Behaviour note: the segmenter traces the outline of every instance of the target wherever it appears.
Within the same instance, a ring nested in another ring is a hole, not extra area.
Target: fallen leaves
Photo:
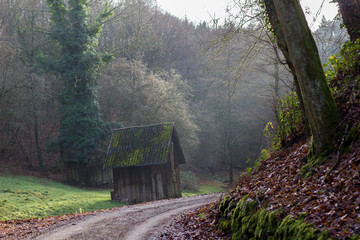
[[[35,218],[23,220],[15,220],[0,222],[0,239],[12,240],[15,239],[22,239],[32,237],[38,235],[43,232],[48,231],[55,227],[59,227],[60,226],[83,218],[86,216],[92,215],[101,211],[95,211],[93,212],[86,212],[66,215],[58,216],[52,216],[44,218]],[[100,210],[103,211],[111,211],[109,210]]]
[[[252,174],[250,180],[248,176],[245,181],[241,177],[238,183],[239,187],[231,193],[233,198],[238,199],[247,194],[254,195],[260,192],[264,194],[262,205],[268,205],[268,209],[283,209],[285,215],[299,216],[302,212],[306,213],[305,221],[312,223],[319,229],[324,230],[328,229],[335,238],[344,239],[355,234],[360,234],[360,198],[359,194],[360,184],[359,174],[360,166],[360,150],[358,141],[354,147],[352,152],[345,154],[341,157],[339,166],[328,175],[326,174],[336,160],[334,155],[325,165],[318,167],[311,177],[307,179],[299,174],[303,164],[301,160],[306,156],[309,147],[303,142],[292,147],[284,153],[278,153],[263,162],[254,174]]]
[[[347,239],[355,234],[360,234],[360,144],[359,139],[354,144],[351,152],[341,156],[339,164],[331,173],[327,174],[336,161],[336,155],[332,156],[324,165],[318,167],[308,179],[300,174],[300,169],[305,164],[303,160],[307,154],[309,147],[304,141],[294,145],[282,152],[274,153],[272,157],[263,161],[257,170],[251,174],[245,174],[238,179],[237,187],[229,193],[233,198],[238,200],[247,194],[261,201],[261,205],[268,210],[282,209],[284,215],[291,215],[295,217],[306,212],[305,221],[309,223],[313,223],[315,227],[323,231],[328,230],[335,239]],[[164,232],[161,239],[231,239],[214,228],[220,215],[217,205],[211,205],[182,216],[168,228]]]
[[[165,227],[163,232],[159,234],[158,239],[177,239],[181,240],[190,239],[207,239],[212,240],[221,239],[226,240],[231,238],[224,233],[218,230],[216,226],[217,221],[215,217],[218,212],[218,204],[210,204],[210,205],[203,207],[182,215],[172,222],[169,226]]]

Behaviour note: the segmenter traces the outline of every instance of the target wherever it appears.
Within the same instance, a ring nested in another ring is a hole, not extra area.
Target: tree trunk
[[[42,158],[40,143],[39,138],[39,132],[38,121],[37,110],[35,106],[33,110],[34,111],[33,115],[34,123],[34,131],[35,141],[37,157],[38,161],[39,167],[43,169],[44,168],[44,164]]]
[[[275,74],[274,79],[274,98],[277,100],[279,100],[279,78],[280,80],[279,73],[279,60],[276,58],[274,58],[274,70]]]
[[[278,25],[273,27],[279,46],[285,55],[292,66],[298,85],[298,92],[299,98],[302,98],[305,110],[309,123],[311,132],[313,137],[312,150],[315,157],[320,157],[323,153],[328,153],[331,149],[336,128],[339,121],[339,115],[333,98],[327,85],[316,45],[298,0],[272,0],[270,1],[265,1],[270,22],[275,19],[278,21]],[[273,7],[272,9],[267,6]]]
[[[297,95],[298,95],[299,100],[301,109],[304,116],[305,122],[304,130],[305,134],[309,134],[309,122],[305,108],[302,96],[296,74],[294,65],[290,57],[289,50],[284,37],[283,31],[281,28],[280,22],[276,13],[275,5],[274,5],[273,1],[264,1],[269,20],[272,26],[272,28],[276,37],[277,43],[285,58],[287,65],[288,65],[293,76],[294,83]]]
[[[338,0],[338,3],[341,14],[343,19],[344,25],[345,25],[350,36],[351,41],[353,42],[360,37],[360,0]]]

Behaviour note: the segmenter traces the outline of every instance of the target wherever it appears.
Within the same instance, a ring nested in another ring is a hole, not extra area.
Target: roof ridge
[[[111,131],[121,130],[133,128],[142,128],[149,127],[158,126],[162,126],[168,124],[172,126],[170,127],[174,127],[175,126],[174,122],[164,122],[166,123],[152,124],[148,125],[134,126],[133,126],[128,127],[116,128]]]

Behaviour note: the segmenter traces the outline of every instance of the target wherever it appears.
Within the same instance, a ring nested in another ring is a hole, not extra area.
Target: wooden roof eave
[[[173,128],[171,138],[172,142],[173,141],[175,149],[175,155],[177,155],[179,163],[180,164],[185,164],[186,162],[182,148],[180,142],[177,132],[174,126]]]

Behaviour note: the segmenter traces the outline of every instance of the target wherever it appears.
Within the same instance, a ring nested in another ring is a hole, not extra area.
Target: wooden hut
[[[138,127],[123,128],[114,130],[108,150],[107,158],[105,162],[105,168],[113,168],[113,173],[114,191],[110,193],[113,200],[136,203],[167,198],[181,197],[179,165],[185,163],[185,159],[183,153],[176,130],[173,124],[169,123]]]

